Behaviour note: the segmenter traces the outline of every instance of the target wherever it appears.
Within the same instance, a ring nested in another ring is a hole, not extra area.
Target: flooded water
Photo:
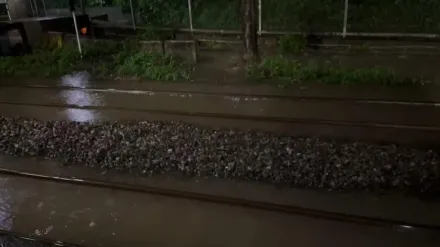
[[[320,120],[366,122],[384,124],[390,124],[424,126],[440,126],[440,109],[436,103],[414,104],[410,102],[399,102],[358,100],[349,102],[334,100],[330,101],[311,99],[296,99],[250,96],[219,95],[195,93],[160,92],[141,90],[106,89],[86,88],[90,82],[90,76],[86,73],[77,73],[71,75],[67,75],[61,78],[60,86],[74,87],[78,89],[16,88],[10,87],[0,90],[0,102],[14,105],[32,104],[37,106],[65,108],[61,114],[68,120],[81,122],[90,121],[100,121],[100,116],[96,113],[98,109],[107,110],[157,112],[170,112],[222,114],[255,117],[263,117]]]
[[[210,178],[191,178],[179,176],[165,175],[146,176],[136,172],[106,171],[80,166],[63,166],[55,160],[49,160],[41,158],[17,157],[0,155],[0,169],[7,169],[49,176],[86,179],[146,187],[152,187],[229,197],[286,205],[325,211],[366,217],[379,218],[408,223],[435,226],[440,226],[440,216],[437,212],[440,205],[440,201],[428,201],[402,195],[373,195],[368,193],[332,192],[317,190],[298,189],[281,186],[280,187],[258,182],[230,180]]]
[[[68,105],[69,109],[64,110],[68,120],[77,121],[84,121],[99,120],[99,116],[93,117],[94,109],[132,111],[162,111],[192,113],[206,113],[236,115],[255,117],[291,118],[321,120],[348,121],[355,121],[390,124],[436,126],[440,125],[440,108],[433,104],[417,105],[362,101],[353,102],[335,101],[279,99],[272,98],[219,95],[210,95],[186,93],[172,93],[119,90],[104,90],[94,89],[88,90],[80,89],[68,90],[5,88],[0,91],[1,102],[24,104],[34,104],[47,107],[62,107]]]
[[[56,239],[60,241],[93,246],[211,246],[280,246],[289,243],[295,243],[301,246],[322,246],[331,241],[341,246],[439,246],[440,236],[432,232],[423,232],[405,228],[393,230],[315,219],[304,217],[216,204],[185,200],[98,188],[54,183],[22,178],[1,176],[0,202],[2,213],[9,219],[3,229]]]
[[[59,86],[75,87],[73,88],[16,87],[3,87],[0,91],[0,113],[4,116],[23,116],[37,118],[43,120],[66,120],[82,122],[162,120],[169,121],[183,121],[211,127],[249,129],[272,131],[284,134],[333,138],[357,139],[366,141],[393,142],[413,145],[437,145],[438,136],[436,134],[440,127],[440,109],[435,102],[416,103],[405,101],[368,100],[364,93],[359,93],[363,99],[353,101],[292,98],[279,98],[268,96],[256,96],[234,95],[232,89],[225,89],[225,93],[215,94],[212,87],[208,93],[180,92],[147,90],[148,88],[129,89],[125,87],[89,88],[96,82],[90,81],[88,73],[76,73],[62,77]],[[419,92],[418,97],[425,95],[429,99],[440,99],[435,92]],[[354,126],[346,126],[346,123],[358,123],[378,126],[373,131],[370,127]],[[397,91],[402,98],[408,98],[407,92]],[[400,135],[402,127],[408,135]],[[226,115],[230,118],[219,118],[215,116]],[[286,118],[290,121],[276,121]],[[336,90],[330,88],[330,93]]]
[[[357,225],[236,207],[100,188],[55,183],[15,177],[0,176],[0,229],[50,238],[71,243],[93,246],[281,246],[292,242],[300,246],[325,246],[331,241],[341,246],[440,246],[440,235],[435,232],[423,232],[403,226],[397,229],[384,229]],[[342,120],[359,120],[372,119],[373,114],[377,115],[375,121],[391,123],[412,124],[439,126],[440,122],[437,105],[403,107],[395,104],[373,105],[367,102],[345,105],[340,103],[326,104],[316,101],[294,101],[259,97],[209,96],[200,94],[156,92],[145,90],[107,89],[86,89],[90,82],[87,74],[76,74],[62,78],[61,85],[82,88],[78,89],[49,89],[1,88],[0,101],[11,103],[0,105],[0,114],[7,116],[25,116],[48,120],[68,120],[86,122],[109,120],[183,120],[183,116],[170,116],[150,113],[143,110],[165,110],[238,114],[247,114],[251,116],[262,116]],[[401,201],[381,207],[379,202],[366,202],[364,210],[356,207],[364,201],[355,199],[342,199],[349,203],[341,207],[340,200],[319,199],[301,194],[282,194],[289,199],[274,199],[273,195],[279,193],[269,189],[264,189],[267,200],[277,200],[292,203],[302,202],[318,208],[327,202],[333,210],[357,212],[362,211],[368,215],[386,214],[424,222],[440,222],[436,213],[436,205]],[[236,189],[226,189],[240,195],[247,194],[262,199],[261,190],[250,190],[253,185],[246,185]],[[249,127],[258,123],[234,123],[218,119],[205,120],[212,126],[230,126],[239,125]],[[202,187],[221,192],[217,185],[207,185]],[[288,128],[276,122],[271,128],[278,129]],[[316,129],[307,126],[311,132],[316,133]],[[200,122],[196,117],[189,121]],[[418,217],[417,212],[423,212],[423,216]],[[196,186],[178,185],[187,188]],[[326,129],[330,133],[336,129]],[[29,165],[28,161],[18,161]],[[375,133],[365,133],[371,136]]]

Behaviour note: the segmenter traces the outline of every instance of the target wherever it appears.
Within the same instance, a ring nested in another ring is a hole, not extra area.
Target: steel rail
[[[27,235],[20,233],[12,231],[2,230],[0,230],[0,235],[6,235],[14,237],[22,240],[29,241],[46,244],[49,245],[53,246],[72,247],[86,247],[84,246],[76,245],[56,240],[52,240],[47,238],[44,238],[39,236],[35,236]]]
[[[20,85],[9,83],[11,84],[0,84],[0,88],[26,89],[59,90],[72,90],[87,91],[99,93],[116,93],[139,94],[161,93],[166,94],[186,94],[203,95],[214,96],[237,97],[257,98],[278,99],[297,101],[300,100],[329,101],[354,102],[364,103],[366,102],[379,104],[385,102],[389,104],[393,103],[396,104],[434,106],[440,105],[440,98],[437,100],[416,100],[394,99],[388,99],[385,97],[353,97],[349,96],[345,97],[325,96],[316,96],[306,95],[302,96],[288,93],[280,94],[275,93],[271,94],[259,93],[242,93],[210,91],[194,90],[172,90],[140,89],[115,89],[104,87],[91,87],[69,86],[58,85],[50,86],[52,85],[25,84]]]
[[[0,101],[0,105],[32,106],[40,107],[65,108],[87,110],[111,110],[158,114],[192,117],[201,117],[234,120],[247,120],[263,122],[273,122],[297,124],[314,124],[323,125],[344,126],[353,127],[376,128],[386,128],[406,130],[431,131],[436,132],[440,132],[440,126],[430,126],[408,125],[396,124],[363,122],[357,121],[343,121],[319,119],[313,119],[293,118],[258,116],[249,116],[233,114],[198,112],[193,112],[173,110],[147,109],[138,109],[126,107],[91,106],[82,106],[67,104],[41,104],[33,103],[11,102]]]

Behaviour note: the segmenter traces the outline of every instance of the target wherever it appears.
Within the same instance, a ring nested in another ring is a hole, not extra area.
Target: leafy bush
[[[183,67],[181,63],[176,60],[173,56],[169,55],[165,55],[152,53],[138,52],[124,60],[118,67],[118,74],[122,75],[126,75],[135,76],[143,79],[147,79],[163,81],[173,81],[187,79],[189,78],[189,74]]]
[[[302,35],[285,35],[280,38],[277,43],[279,52],[282,53],[299,53],[303,51],[307,44],[307,42],[306,38]]]
[[[45,50],[37,49],[31,54],[20,57],[0,57],[0,74],[9,76],[18,75],[38,75],[47,76],[60,75],[71,72],[80,58],[78,52],[72,47],[67,47],[63,48],[58,48],[51,50]]]
[[[138,77],[143,79],[160,80],[181,80],[188,79],[189,75],[188,71],[180,60],[173,56],[141,51],[137,49],[135,44],[127,42],[96,42],[96,43],[85,45],[83,58],[81,59],[75,45],[67,45],[62,48],[58,48],[51,50],[36,49],[32,54],[19,57],[0,57],[0,74],[6,76],[58,76],[77,71],[86,70],[90,72],[96,77],[125,76]]]

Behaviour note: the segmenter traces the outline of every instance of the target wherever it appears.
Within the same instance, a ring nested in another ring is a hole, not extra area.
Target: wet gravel
[[[114,169],[137,171],[147,175],[176,173],[193,176],[230,178],[261,181],[297,187],[320,188],[335,190],[388,191],[411,192],[440,192],[440,172],[439,153],[428,150],[419,150],[391,145],[381,145],[353,142],[332,142],[311,138],[297,138],[260,132],[241,132],[203,128],[186,124],[173,122],[103,123],[80,123],[64,121],[56,121],[44,122],[33,119],[0,117],[0,153],[21,156],[40,156],[59,159],[65,164]]]

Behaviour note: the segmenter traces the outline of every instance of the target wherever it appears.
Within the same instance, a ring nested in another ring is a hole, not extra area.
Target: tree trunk
[[[258,0],[241,0],[242,26],[242,35],[244,47],[244,54],[243,58],[246,64],[251,65],[259,62],[260,60],[258,45]]]

